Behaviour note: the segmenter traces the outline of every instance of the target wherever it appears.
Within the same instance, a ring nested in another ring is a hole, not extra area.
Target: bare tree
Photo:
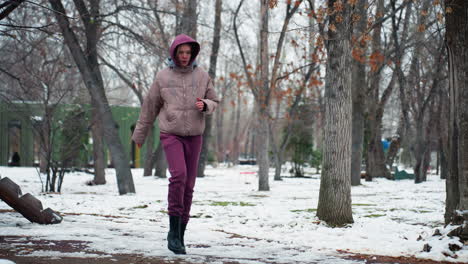
[[[117,126],[113,118],[105,92],[101,73],[98,62],[98,52],[97,45],[99,38],[100,23],[99,18],[99,1],[91,1],[89,9],[82,0],[75,0],[74,2],[85,28],[86,44],[86,52],[81,48],[78,37],[70,25],[64,6],[60,0],[48,0],[51,6],[64,38],[64,41],[68,47],[73,58],[80,71],[85,84],[92,98],[92,104],[97,110],[104,129],[104,135],[107,141],[111,154],[114,167],[115,166],[119,192],[120,194],[133,193],[135,192],[132,175],[130,169],[129,160],[125,153],[123,146],[118,135]]]
[[[269,166],[269,154],[271,141],[270,136],[270,127],[271,115],[270,110],[272,98],[275,94],[280,66],[280,60],[282,55],[286,31],[291,18],[297,11],[302,1],[288,2],[286,8],[286,14],[281,32],[276,46],[271,75],[269,69],[269,21],[269,9],[275,6],[275,1],[262,0],[260,7],[260,25],[258,63],[257,70],[259,74],[255,80],[251,70],[251,65],[247,63],[241,43],[239,38],[237,26],[237,17],[243,1],[240,2],[234,14],[234,32],[237,44],[240,52],[244,70],[248,85],[254,95],[255,103],[255,112],[257,113],[258,120],[255,133],[260,136],[255,140],[257,156],[256,156],[259,167],[259,191],[265,191],[269,190],[268,176]]]

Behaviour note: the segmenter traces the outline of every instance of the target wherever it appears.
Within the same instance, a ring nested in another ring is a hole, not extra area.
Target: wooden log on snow
[[[32,195],[28,193],[24,195],[22,195],[21,189],[18,185],[8,178],[7,177],[0,179],[0,199],[6,202],[10,206],[25,217],[27,219],[32,222],[42,224],[55,224],[59,223],[63,220],[62,216],[58,213],[49,208],[44,210],[41,201],[36,198]]]

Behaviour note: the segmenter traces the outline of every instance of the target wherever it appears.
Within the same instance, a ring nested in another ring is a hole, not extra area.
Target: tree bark
[[[0,4],[0,10],[1,8],[0,16],[0,20],[4,19],[4,18],[8,17],[8,15],[16,9],[20,4],[24,2],[24,0],[11,0],[9,1],[5,1],[5,3]]]
[[[224,147],[223,136],[224,135],[223,131],[224,113],[223,114],[224,106],[224,100],[220,100],[222,101],[218,104],[218,108],[216,112],[215,110],[216,130],[216,155],[218,163],[223,162],[224,151]]]
[[[269,154],[268,156],[269,148],[269,91],[270,89],[269,76],[268,34],[269,10],[269,0],[261,0],[260,19],[261,17],[260,42],[260,56],[261,78],[261,87],[255,99],[258,111],[258,120],[257,135],[261,135],[256,139],[257,155],[257,160],[259,168],[259,182],[258,191],[269,191]]]
[[[75,32],[71,28],[67,17],[65,16],[66,12],[60,0],[49,0],[55,16],[63,35],[65,44],[67,45],[82,76],[84,82],[93,100],[96,104],[92,106],[96,108],[103,124],[104,134],[108,144],[116,171],[119,194],[135,193],[135,189],[127,155],[120,140],[118,133],[117,125],[113,118],[111,111],[105,92],[101,74],[97,60],[98,23],[97,21],[99,14],[99,1],[91,2],[91,14],[86,10],[79,10],[87,7],[79,0],[75,0],[75,4],[79,11],[86,28],[87,50],[87,54],[82,50]]]
[[[149,128],[146,146],[146,151],[144,167],[144,171],[143,176],[151,176],[152,174],[152,170],[154,166],[153,152],[154,140],[154,130],[153,126]]]
[[[233,164],[237,165],[239,163],[240,147],[240,124],[241,108],[242,110],[241,103],[241,94],[239,90],[237,94],[236,114],[236,118],[234,124],[234,132],[233,147],[232,152],[230,157]]]
[[[222,4],[222,0],[216,0],[215,5],[215,24],[211,55],[210,56],[210,64],[208,73],[213,82],[216,77],[216,69],[218,53],[220,45],[221,27],[221,18]],[[205,130],[203,136],[203,140],[198,167],[198,177],[205,177],[204,173],[206,164],[208,158],[209,150],[208,146],[211,141],[211,135],[213,119],[213,115],[207,115],[206,117]]]
[[[259,169],[258,176],[259,174],[258,189],[260,191],[270,191],[269,182],[269,158],[268,154],[269,148],[269,139],[268,116],[267,109],[260,109],[258,116],[258,125],[256,128],[256,135],[258,135],[253,142],[256,148],[256,158]]]
[[[198,17],[197,10],[197,0],[188,0],[183,2],[185,2],[184,10],[180,21],[179,28],[177,31],[178,34],[182,33],[187,35],[195,39],[196,39],[197,35],[197,21]]]
[[[94,171],[94,178],[91,185],[100,185],[106,183],[105,174],[105,170],[107,163],[106,159],[104,154],[105,148],[103,140],[104,140],[104,135],[103,128],[97,113],[96,108],[93,108],[92,115],[93,113],[93,120],[91,128],[92,132],[93,144],[93,149]]]
[[[160,178],[167,178],[167,168],[168,166],[164,151],[161,142],[160,142],[153,155],[153,156],[155,160],[155,171],[154,176],[156,176]]]
[[[461,224],[468,219],[456,219],[457,211],[464,211],[468,210],[468,26],[468,2],[463,0],[445,0],[446,37],[446,44],[448,56],[449,72],[449,95],[450,99],[449,132],[448,167],[448,172],[446,182],[446,187],[447,195],[445,217],[446,223]]]
[[[348,4],[344,4],[343,11],[329,15],[329,22],[335,25],[336,31],[328,30],[326,46],[327,50],[327,57],[325,87],[325,114],[323,160],[317,214],[318,218],[333,226],[342,226],[353,222],[351,200],[351,167],[352,121],[351,53],[350,36],[352,31],[351,26],[351,8]],[[336,2],[335,0],[328,0],[328,6],[333,7]],[[338,14],[343,21],[337,21]]]
[[[360,185],[361,174],[362,154],[363,150],[364,128],[365,94],[366,87],[366,67],[363,61],[359,60],[362,58],[354,58],[352,66],[352,112],[352,150],[351,173],[351,185],[354,186]],[[367,0],[359,0],[358,2],[356,15],[360,16],[360,20],[357,22],[354,34],[356,42],[354,48],[362,56],[366,55],[365,54],[366,49],[364,41],[360,41],[366,29],[367,17],[366,4],[367,6]]]

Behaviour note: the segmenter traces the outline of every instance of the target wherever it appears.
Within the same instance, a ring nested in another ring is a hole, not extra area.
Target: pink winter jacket
[[[136,144],[143,144],[150,127],[152,127],[156,117],[159,117],[159,124],[160,132],[183,136],[191,136],[203,134],[205,127],[205,115],[213,113],[217,106],[218,100],[216,97],[211,78],[206,72],[195,65],[194,61],[199,51],[199,45],[196,41],[185,35],[178,35],[171,46],[170,54],[172,58],[170,66],[157,73],[150,89],[144,100],[141,110],[140,116],[133,134],[132,139]],[[175,58],[176,47],[182,44],[188,44],[192,45],[192,56],[188,67],[182,68],[177,65]],[[206,104],[205,111],[201,112],[195,106],[198,97]]]

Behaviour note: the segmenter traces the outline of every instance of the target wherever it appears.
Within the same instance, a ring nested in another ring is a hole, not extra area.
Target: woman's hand
[[[199,98],[197,98],[196,106],[199,111],[203,111],[204,109],[204,105],[205,103]]]

